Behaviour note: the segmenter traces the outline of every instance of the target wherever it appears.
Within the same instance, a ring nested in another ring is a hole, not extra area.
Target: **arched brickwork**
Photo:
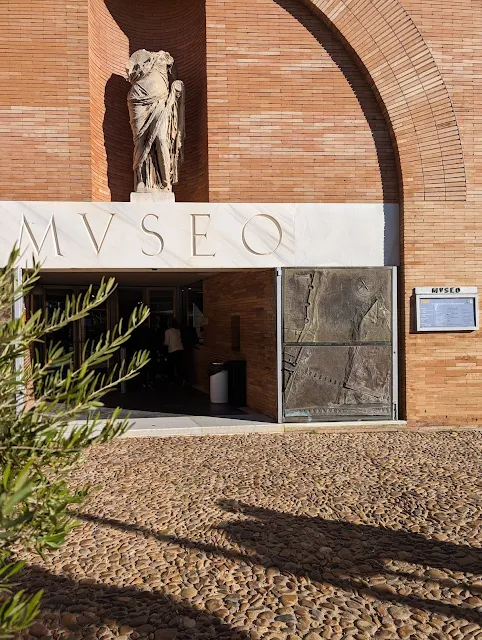
[[[394,153],[385,119],[370,87],[350,55],[326,25],[298,0],[251,0],[238,8],[227,2],[223,10],[223,31],[209,23],[206,34],[205,0],[180,0],[176,4],[165,0],[89,0],[89,37],[93,200],[128,200],[132,185],[132,139],[129,127],[126,100],[128,84],[123,78],[125,62],[137,48],[168,49],[177,60],[180,76],[186,84],[186,152],[179,185],[175,189],[177,201],[258,201],[397,202],[399,192]],[[211,50],[209,77],[206,78],[206,41]],[[293,59],[293,42],[297,43],[298,54]],[[241,11],[233,22],[229,13]],[[209,133],[209,181],[208,176],[208,129]],[[257,17],[245,22],[247,15]],[[206,83],[209,95],[206,101]]]
[[[394,149],[386,121],[375,95],[353,57],[327,25],[298,0],[243,0],[243,3],[206,0],[210,201],[215,202],[332,202],[344,203],[381,202],[399,202],[399,187]]]
[[[404,200],[455,201],[466,201],[466,176],[460,135],[450,96],[434,59],[420,32],[398,0],[303,0],[305,4],[323,18],[338,34],[354,53],[365,69],[369,79],[385,110],[399,154]]]

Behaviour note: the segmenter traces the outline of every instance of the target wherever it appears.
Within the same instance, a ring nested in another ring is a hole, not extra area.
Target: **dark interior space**
[[[200,272],[152,273],[135,274],[126,272],[115,274],[119,285],[107,301],[82,320],[75,322],[51,337],[49,341],[61,341],[65,349],[73,353],[74,366],[82,364],[82,355],[86,344],[93,344],[121,321],[125,330],[133,310],[141,304],[148,305],[150,312],[148,320],[136,330],[129,339],[104,367],[106,373],[122,362],[127,362],[140,350],[148,350],[150,361],[135,378],[120,385],[104,398],[104,406],[100,411],[101,417],[108,418],[114,408],[119,407],[133,418],[151,418],[184,416],[249,417],[252,413],[246,409],[246,362],[239,362],[234,369],[227,364],[229,379],[228,401],[211,403],[209,392],[209,371],[211,352],[207,353],[204,341],[204,282],[213,274]],[[89,284],[97,285],[104,274],[62,273],[46,272],[27,303],[31,311],[63,308],[66,298],[84,292]],[[176,372],[171,371],[168,350],[165,344],[166,331],[174,322],[180,333],[183,349],[180,368]]]
[[[123,393],[113,392],[104,399],[105,409],[112,409],[119,407],[130,413],[130,418],[140,418],[144,417],[155,418],[163,417],[192,416],[236,417],[249,416],[246,412],[239,408],[228,403],[224,404],[214,404],[210,402],[209,395],[190,386],[176,386],[168,384],[165,380],[160,380],[151,388],[138,387]]]

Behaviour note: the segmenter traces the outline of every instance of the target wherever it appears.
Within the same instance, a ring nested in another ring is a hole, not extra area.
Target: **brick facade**
[[[399,202],[394,154],[387,125],[373,93],[353,59],[340,42],[314,14],[297,0],[247,0],[242,3],[206,0],[209,154],[210,201],[298,202]]]
[[[480,332],[468,333],[420,335],[414,333],[410,321],[410,301],[414,287],[447,282],[482,287],[482,222],[480,211],[482,200],[482,96],[479,79],[482,72],[482,6],[476,1],[461,2],[404,0],[404,7],[414,20],[440,71],[452,101],[461,137],[467,185],[466,202],[436,202],[405,199],[403,223],[403,280],[406,344],[405,349],[406,373],[406,413],[410,422],[437,424],[480,423],[482,410],[482,340]]]
[[[92,188],[90,158],[88,18],[87,0],[73,0],[68,2],[28,0],[5,0],[1,3],[0,20],[2,71],[2,89],[0,97],[0,146],[1,150],[0,197],[5,200],[91,200]]]
[[[479,87],[482,70],[482,8],[477,0],[350,0],[245,0],[195,0],[142,0],[137,4],[126,0],[4,0],[1,11],[3,88],[0,98],[0,142],[3,153],[0,180],[0,198],[16,200],[127,200],[133,180],[130,167],[131,141],[124,96],[128,87],[121,76],[128,55],[137,48],[165,48],[175,56],[188,93],[186,159],[177,193],[178,201],[229,201],[402,202],[402,265],[400,279],[402,394],[405,414],[410,423],[476,423],[482,407],[482,339],[479,333],[416,335],[412,325],[411,299],[414,286],[456,284],[482,286],[480,206],[482,202],[482,94]],[[266,373],[249,393],[257,409],[263,412],[274,396]],[[269,316],[271,300],[262,297],[251,305]],[[208,300],[217,276],[205,286]],[[222,314],[221,302],[212,298],[212,307]],[[238,274],[237,293],[243,290],[242,276]]]
[[[273,270],[259,270],[245,272],[218,274],[203,280],[204,313],[209,322],[204,329],[206,347],[196,353],[197,384],[204,392],[209,390],[209,382],[207,373],[209,362],[232,360],[247,360],[247,403],[250,408],[273,418],[277,417],[277,390],[276,379],[273,373],[276,369],[276,293]],[[231,316],[240,316],[240,350],[232,351]]]

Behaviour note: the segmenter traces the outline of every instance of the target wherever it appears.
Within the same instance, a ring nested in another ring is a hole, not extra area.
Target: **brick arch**
[[[398,0],[303,0],[303,2],[327,23],[353,52],[361,64],[385,112],[398,153],[404,200],[466,201],[466,178],[461,139],[451,99],[435,60],[417,27]]]

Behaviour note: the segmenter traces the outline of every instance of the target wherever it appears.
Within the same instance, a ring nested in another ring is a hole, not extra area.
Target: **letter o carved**
[[[242,233],[242,241],[245,248],[251,253],[255,255],[261,256],[265,256],[270,255],[276,251],[280,245],[282,241],[283,232],[281,226],[277,220],[270,215],[266,214],[257,214],[245,223]],[[279,238],[276,245],[273,249],[264,252],[253,249],[248,243],[246,237],[246,230],[248,226],[255,218],[264,218],[268,220],[273,223],[277,231]]]

